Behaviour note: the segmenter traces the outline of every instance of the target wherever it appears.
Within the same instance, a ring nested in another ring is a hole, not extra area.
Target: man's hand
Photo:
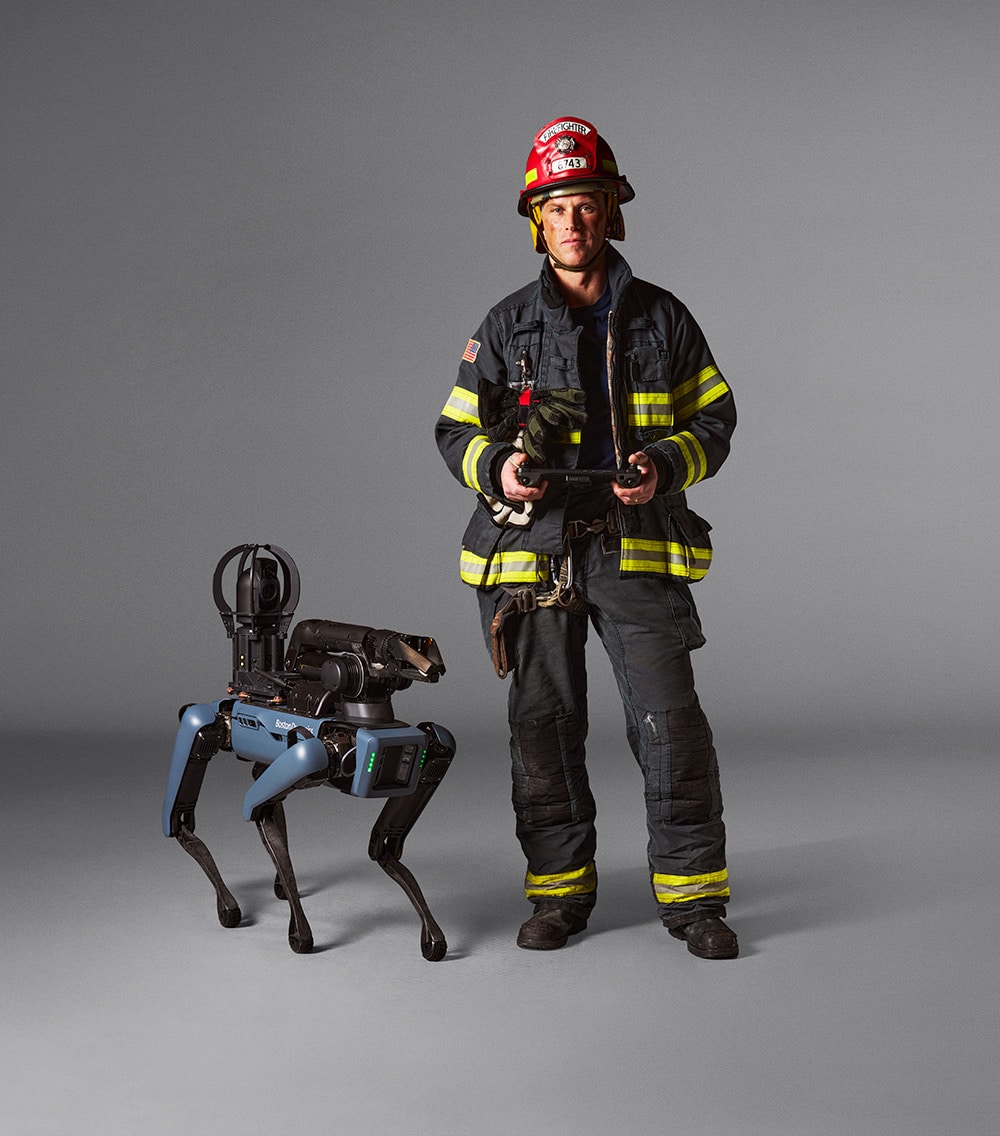
[[[516,468],[529,460],[527,454],[517,450],[505,460],[501,469],[501,487],[504,497],[509,501],[519,503],[537,500],[543,497],[548,485],[548,481],[543,481],[538,487],[523,486],[518,480],[516,474]]]
[[[628,459],[629,464],[636,466],[642,475],[639,485],[630,489],[626,489],[619,485],[617,481],[612,482],[612,489],[616,497],[625,505],[637,505],[644,504],[651,500],[656,490],[658,475],[655,465],[646,453],[640,451],[630,455]]]

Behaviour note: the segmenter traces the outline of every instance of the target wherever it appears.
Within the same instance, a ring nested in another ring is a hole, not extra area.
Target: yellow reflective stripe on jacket
[[[629,426],[640,428],[671,426],[674,420],[673,407],[673,396],[670,392],[630,391]]]
[[[574,430],[570,431],[564,431],[554,434],[551,440],[552,444],[559,445],[567,445],[572,444],[579,445],[581,441],[582,435],[580,430]]]
[[[684,876],[665,874],[654,874],[652,878],[653,889],[657,903],[672,904],[707,898],[726,898],[730,896],[727,868],[718,872],[693,876]]]
[[[714,365],[710,365],[694,376],[677,387],[674,392],[674,398],[677,421],[685,421],[697,412],[729,391],[727,384]]]
[[[460,386],[456,385],[453,389],[442,411],[442,416],[460,423],[472,424],[477,426],[481,425],[479,417],[478,395]]]
[[[548,568],[548,556],[517,550],[497,553],[487,559],[463,548],[460,563],[460,577],[466,583],[475,587],[493,587],[503,584],[517,584],[534,583],[545,578]]]
[[[708,573],[713,552],[708,548],[699,548],[668,540],[623,536],[621,542],[621,572],[649,573],[675,576],[690,580],[700,580]]]
[[[707,474],[708,466],[706,454],[698,438],[688,430],[671,436],[668,440],[674,442],[678,447],[685,462],[687,473],[684,483],[680,487],[680,491],[684,490],[704,478]]]
[[[534,899],[555,898],[596,892],[597,876],[595,863],[591,861],[583,868],[567,872],[549,875],[536,875],[527,871],[525,879],[525,893],[527,898]]]
[[[476,434],[468,445],[463,456],[462,466],[463,478],[468,486],[479,492],[483,490],[479,481],[477,471],[478,461],[489,444],[489,438],[484,434]]]

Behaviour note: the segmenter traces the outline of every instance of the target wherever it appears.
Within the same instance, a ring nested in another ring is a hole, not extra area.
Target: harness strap
[[[497,676],[504,679],[516,663],[514,652],[514,618],[539,608],[560,607],[576,614],[586,613],[589,609],[589,603],[579,596],[574,589],[574,563],[572,543],[587,535],[618,535],[621,531],[616,510],[612,509],[607,515],[590,521],[574,520],[566,522],[562,553],[554,586],[550,591],[539,593],[537,585],[502,586],[508,597],[497,608],[490,627],[491,656]]]
[[[606,514],[589,521],[577,519],[565,521],[565,531],[571,540],[575,540],[587,535],[594,535],[603,534],[611,536],[621,535],[623,531],[621,514],[619,505],[615,502]]]

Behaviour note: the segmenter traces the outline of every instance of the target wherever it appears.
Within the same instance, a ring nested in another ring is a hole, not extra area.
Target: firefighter
[[[669,932],[702,959],[737,957],[738,938],[722,919],[730,894],[717,760],[710,729],[695,692],[690,653],[705,642],[689,585],[705,576],[712,556],[707,524],[687,506],[686,490],[717,472],[727,456],[736,418],[732,395],[694,318],[673,294],[636,278],[611,242],[625,239],[621,207],[635,196],[606,142],[583,117],[550,121],[534,138],[518,203],[543,262],[539,278],[495,305],[464,349],[456,383],[436,425],[437,444],[452,474],[478,498],[463,540],[460,575],[478,594],[484,637],[500,677],[510,676],[508,707],[516,832],[527,862],[525,893],[534,910],[516,936],[520,948],[557,950],[586,926],[597,895],[595,808],[584,759],[588,726],[585,645],[592,626],[609,657],[625,710],[626,736],[644,778],[650,882],[659,917]]]

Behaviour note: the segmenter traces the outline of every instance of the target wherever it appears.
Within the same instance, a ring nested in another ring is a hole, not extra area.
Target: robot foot
[[[434,924],[433,929],[423,928],[421,934],[421,952],[424,959],[428,961],[441,961],[447,954],[447,943],[439,928]]]
[[[290,919],[288,937],[290,947],[296,954],[306,954],[312,951],[314,943],[310,927],[304,920],[298,922],[293,914]]]
[[[217,910],[219,921],[222,927],[227,928],[237,927],[240,923],[242,918],[241,910],[238,905],[224,906],[220,903],[217,903]]]

